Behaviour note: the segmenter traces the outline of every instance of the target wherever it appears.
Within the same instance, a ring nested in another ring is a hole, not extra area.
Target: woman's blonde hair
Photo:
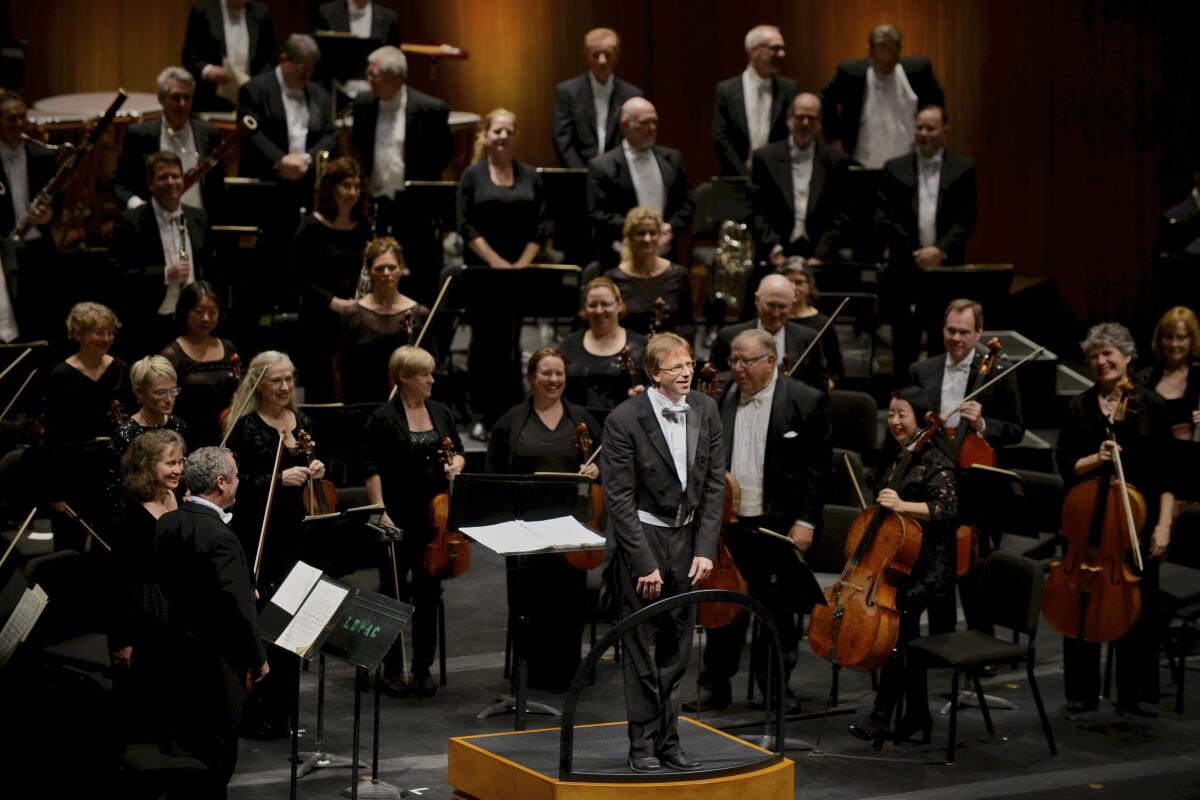
[[[481,120],[474,140],[472,156],[472,163],[478,162],[484,158],[486,153],[486,135],[495,117],[503,115],[509,116],[513,122],[514,134],[516,129],[517,117],[513,112],[500,106],[488,112]]]
[[[632,237],[634,232],[641,223],[647,220],[652,220],[657,224],[660,232],[664,223],[663,217],[657,209],[645,207],[633,207],[626,215],[623,230],[622,252],[621,257],[624,262],[632,259]]]
[[[1195,313],[1190,308],[1183,306],[1174,306],[1164,313],[1156,325],[1153,336],[1151,348],[1154,356],[1160,361],[1166,358],[1165,349],[1162,345],[1162,337],[1172,329],[1176,323],[1182,322],[1191,339],[1190,355],[1200,355],[1200,324]]]
[[[258,354],[250,362],[235,392],[230,408],[238,413],[236,418],[231,411],[226,420],[225,432],[231,431],[240,418],[259,410],[261,396],[255,391],[268,370],[280,364],[286,364],[294,373],[295,367],[289,356],[281,351],[268,350]],[[287,408],[292,411],[296,410],[295,393],[290,394]],[[250,392],[255,392],[253,400],[249,400]]]
[[[389,375],[394,382],[398,384],[401,378],[408,378],[433,371],[436,365],[434,357],[427,351],[419,347],[404,345],[395,349],[389,358],[388,365]]]
[[[618,286],[612,279],[605,276],[600,276],[589,281],[582,294],[581,306],[578,316],[582,319],[587,319],[587,304],[590,293],[597,289],[607,289],[612,292],[619,309],[618,314],[619,319],[624,317],[628,311]]]
[[[174,382],[178,380],[176,371],[168,359],[160,355],[153,355],[145,357],[134,363],[130,369],[131,386],[136,389],[146,390],[153,379],[159,377],[165,377]]]
[[[85,301],[75,304],[71,309],[66,319],[65,324],[69,338],[75,341],[80,341],[84,333],[106,325],[115,332],[120,326],[119,320],[111,309],[99,303]]]

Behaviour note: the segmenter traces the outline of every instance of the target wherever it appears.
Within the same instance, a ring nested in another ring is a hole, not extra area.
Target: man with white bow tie
[[[711,574],[721,522],[725,462],[720,416],[714,399],[690,389],[696,364],[689,343],[673,333],[661,333],[649,339],[643,360],[654,387],[621,404],[609,414],[604,428],[601,472],[606,476],[604,486],[609,532],[603,573],[624,618],[659,600],[689,591]],[[702,765],[681,749],[677,727],[681,685],[691,650],[696,605],[685,605],[655,618],[624,637],[626,655],[622,662],[630,744],[629,765],[636,772],[695,770]]]
[[[713,119],[712,138],[722,175],[749,175],[752,152],[770,143],[787,139],[787,113],[797,92],[795,81],[778,74],[786,56],[784,40],[779,28],[771,25],[758,25],[747,32],[744,42],[748,64],[742,73],[717,84]]]
[[[792,571],[796,563],[787,546],[758,532],[760,527],[788,536],[801,552],[808,550],[821,520],[825,492],[832,459],[832,433],[824,393],[778,372],[774,338],[765,330],[744,330],[733,339],[730,358],[733,384],[721,400],[722,425],[725,437],[726,465],[741,489],[737,525],[727,526],[725,540],[748,585],[749,594],[768,607],[780,637],[785,671],[784,686],[799,658],[799,630],[795,623],[795,612],[807,612],[806,599]],[[730,625],[710,630],[697,697],[685,704],[685,710],[696,711],[725,708],[731,701],[730,679],[738,671],[749,618],[748,613]],[[768,636],[757,638],[751,660],[757,666],[754,677],[763,693],[767,692],[767,667],[770,662]],[[788,707],[796,703],[789,691]]]

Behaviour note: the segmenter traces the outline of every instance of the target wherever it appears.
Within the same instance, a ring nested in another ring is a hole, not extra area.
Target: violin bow
[[[946,417],[959,413],[965,404],[981,394],[996,383],[1006,378],[1026,363],[1040,356],[1047,348],[1040,347],[1022,358],[1012,366],[996,374],[972,392],[965,396],[961,404]]]
[[[18,389],[9,402],[0,413],[0,422],[4,419],[15,403],[38,371],[36,367],[30,373]]]
[[[1118,447],[1114,446],[1111,449],[1114,464],[1116,469],[1118,484],[1121,490],[1122,504],[1129,537],[1131,541],[1135,564],[1140,573],[1144,570],[1144,564],[1140,549],[1129,496],[1129,492],[1124,473]],[[1115,446],[1115,437],[1113,441]]]
[[[591,465],[603,449],[603,444],[597,446],[591,455],[580,467],[580,471],[582,474],[583,469]]]
[[[443,284],[433,306],[430,311],[416,339],[413,344],[414,347],[420,347],[422,340],[427,331],[434,316],[439,309],[441,304],[450,285],[454,279],[456,273],[451,273]],[[388,402],[393,402],[398,390],[398,385],[393,385],[388,396]]]
[[[284,445],[285,436],[283,432],[280,432],[267,498],[254,563],[253,572],[256,589],[264,550],[265,539],[279,472]]]
[[[0,372],[0,380],[7,376],[7,374],[13,370],[19,362],[20,362],[32,352],[32,347],[27,346],[21,353]]]
[[[867,505],[864,496],[853,469],[851,461],[847,453],[843,453],[843,463],[852,484],[860,505],[860,510],[867,510]]]
[[[96,531],[71,508],[69,504],[64,503],[64,510],[68,517],[75,521],[108,552],[111,553],[112,549]]]
[[[244,397],[240,407],[235,416],[231,409],[231,416],[232,420],[229,424],[220,442],[219,446],[224,447],[238,419],[240,418],[253,397],[256,390],[267,370],[267,366],[261,366],[257,377],[254,381],[249,392]]]
[[[835,321],[838,316],[849,302],[850,298],[845,297],[817,334],[816,336],[790,368],[785,371],[785,376],[791,377],[795,371],[806,359],[813,349],[820,341],[823,336]]]
[[[36,505],[29,513],[17,531],[11,543],[0,558],[0,566],[1,568],[11,553],[16,547],[19,541],[26,531],[32,520],[37,510]]]

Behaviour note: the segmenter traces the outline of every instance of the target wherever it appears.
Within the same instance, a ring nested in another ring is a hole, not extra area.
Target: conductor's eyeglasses
[[[696,363],[693,359],[692,361],[688,361],[669,367],[664,367],[660,368],[660,371],[673,375],[677,375],[682,371],[694,371]]]

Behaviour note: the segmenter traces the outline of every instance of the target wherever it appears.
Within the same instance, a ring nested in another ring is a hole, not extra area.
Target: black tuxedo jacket
[[[846,153],[852,156],[855,150],[858,137],[867,82],[867,71],[870,67],[870,59],[854,59],[841,62],[835,74],[822,90],[822,124],[827,141],[840,140]],[[917,96],[917,109],[927,105],[945,106],[944,93],[934,75],[929,58],[922,56],[910,56],[899,59],[908,82]]]
[[[755,227],[761,253],[766,254],[776,245],[782,244],[787,250],[795,220],[794,191],[789,143],[786,139],[768,145],[754,152],[751,173]],[[809,186],[805,225],[807,250],[796,254],[826,259],[836,252],[844,228],[848,221],[846,210],[849,157],[835,148],[816,143],[811,180]]]
[[[828,415],[826,394],[799,381],[779,375],[773,395],[763,463],[763,512],[771,521],[771,529],[784,534],[796,521],[804,521],[819,529],[821,525],[824,493],[832,463],[832,430]],[[736,414],[741,395],[737,385],[732,383],[720,402],[725,441],[726,469],[731,468],[736,429]]]
[[[881,236],[890,248],[890,262],[912,267],[911,253],[921,247],[918,225],[917,155],[913,153],[887,161],[879,185],[878,224]],[[977,190],[975,168],[972,160],[945,150],[940,176],[936,217],[936,244],[945,254],[944,264],[965,264],[965,245],[976,224],[977,216]]]
[[[717,83],[715,96],[712,131],[713,146],[719,163],[721,175],[748,175],[750,171],[745,163],[750,153],[750,137],[741,74]],[[797,93],[796,83],[791,79],[774,74],[771,79],[772,93],[768,142],[775,142],[788,137],[787,113]]]
[[[669,519],[694,515],[689,531],[694,538],[694,555],[714,559],[721,522],[725,460],[722,444],[722,428],[719,410],[713,399],[697,391],[687,395],[687,485],[681,486],[670,451],[649,396],[653,388],[622,403],[605,418],[601,463],[609,532],[605,560],[608,565],[618,549],[624,554],[635,576],[645,576],[657,569],[667,570],[669,565],[658,561],[636,512],[643,510]],[[675,581],[687,580],[676,574]]]
[[[384,44],[399,47],[401,42],[398,13],[374,1],[372,9],[371,39],[382,40]],[[345,0],[335,0],[318,6],[317,17],[317,29],[344,32],[350,32],[349,14]]]
[[[729,359],[733,339],[743,331],[755,329],[758,323],[757,319],[722,327],[710,351],[709,361],[722,373],[730,369]],[[787,370],[816,338],[816,332],[796,322],[787,321],[785,331],[785,352],[790,362],[778,364],[780,370]],[[824,394],[827,384],[825,379],[826,367],[819,347],[816,347],[793,377]],[[832,330],[826,335],[833,335]]]
[[[212,508],[186,501],[181,508],[162,515],[156,526],[155,561],[162,589],[168,601],[168,626],[191,641],[201,652],[221,657],[238,675],[267,661],[265,648],[259,636],[251,575],[246,556],[237,537]]]
[[[626,212],[638,205],[630,168],[622,147],[618,147],[590,160],[588,164],[588,198],[589,214],[595,227],[597,244],[603,252],[611,241],[621,241]],[[695,209],[695,204],[680,151],[655,144],[653,150],[661,172],[665,190],[666,204],[664,219],[677,235],[691,225]]]
[[[202,79],[202,70],[207,65],[221,66],[225,52],[224,27],[220,4],[224,0],[197,0],[188,17],[182,56],[183,64],[196,81],[194,108],[199,111],[228,108],[228,104],[216,95],[215,85]],[[250,0],[244,10],[249,38],[249,72],[252,77],[273,67],[276,45],[273,24],[266,5],[256,0]]]
[[[405,130],[404,159],[406,180],[439,180],[453,153],[453,137],[448,124],[449,109],[444,101],[408,86],[405,113]],[[373,169],[376,127],[379,111],[379,100],[367,91],[356,98],[353,105],[353,119],[352,141],[368,181]]]
[[[150,195],[145,176],[145,159],[161,149],[160,144],[163,121],[159,119],[132,125],[126,131],[114,178],[114,194],[124,208],[134,195],[149,203]],[[209,171],[200,182],[200,189],[205,208],[210,213],[220,211],[224,194],[224,166],[218,166]],[[189,123],[199,155],[199,161],[203,162],[220,144],[220,134],[214,125],[193,118]]]
[[[994,446],[1017,445],[1022,439],[1025,431],[1019,394],[1014,380],[1009,378],[997,382],[975,399],[982,404],[985,425],[984,438]],[[929,407],[936,412],[940,409],[945,360],[945,354],[917,361],[909,366],[909,378],[911,383],[924,389]],[[978,371],[981,355],[977,352],[972,361],[967,390],[978,380]],[[997,363],[995,370],[988,379],[1003,374],[1007,367]]]
[[[130,300],[132,316],[145,316],[155,313],[167,289],[163,277],[165,259],[156,217],[151,202],[138,208],[124,211],[115,226],[113,244],[109,254],[116,274],[124,274],[125,291],[121,294]],[[208,232],[208,217],[204,211],[187,206],[182,206],[192,249],[194,275],[196,280],[203,279],[213,260]]]
[[[49,181],[57,171],[58,161],[56,153],[41,145],[24,140],[23,145],[26,155],[28,184],[27,191],[28,200],[31,205],[37,194]],[[5,191],[0,197],[0,236],[7,236],[17,224],[12,198],[9,191]],[[7,190],[12,184],[12,180],[0,161],[0,179]],[[47,225],[41,229],[44,237],[48,237],[50,233]]]
[[[238,115],[252,114],[258,121],[257,131],[243,141],[240,165],[240,176],[276,181],[275,166],[288,151],[288,132],[282,89],[273,69],[250,79],[239,91]],[[335,131],[331,116],[330,96],[324,88],[310,81],[303,89],[310,116],[305,150],[314,160],[320,150],[334,150],[336,146]]]
[[[589,160],[598,155],[597,124],[593,95],[588,73],[557,84],[555,88],[555,100],[553,124],[553,140],[558,161],[564,168],[585,168]],[[619,122],[622,106],[628,99],[645,96],[642,89],[613,75],[613,90],[610,97],[605,138],[605,152],[620,146],[623,137]]]

